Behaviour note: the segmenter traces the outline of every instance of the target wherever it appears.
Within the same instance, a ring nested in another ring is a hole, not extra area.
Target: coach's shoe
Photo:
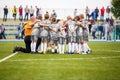
[[[18,51],[18,47],[16,45],[13,50],[13,54],[14,53]]]

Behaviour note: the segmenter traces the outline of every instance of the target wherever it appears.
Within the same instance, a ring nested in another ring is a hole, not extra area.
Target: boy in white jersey
[[[76,43],[77,41],[76,48],[76,53],[78,54],[82,53],[82,44],[81,44],[83,40],[83,32],[82,28],[83,26],[79,20],[80,20],[79,16],[76,16],[74,19],[76,23],[77,27],[76,32]]]
[[[64,21],[59,21],[59,24],[58,22],[60,29],[58,32],[58,50],[59,54],[64,54],[65,51],[64,50],[65,46],[64,48],[64,44],[66,36],[66,32],[65,31],[66,27],[64,25]]]
[[[36,51],[36,45],[39,35],[39,30],[40,26],[46,26],[46,25],[42,23],[39,19],[39,18],[38,16],[35,24],[34,22],[34,24],[31,37],[31,42],[32,40],[31,45],[31,52],[35,53]]]
[[[49,20],[49,15],[47,14],[44,15],[45,20],[42,22],[47,25],[45,26],[44,26],[42,31],[40,32],[41,40],[41,52],[43,52],[45,54],[47,50],[47,46],[49,31],[48,33],[49,27],[51,23]]]
[[[56,23],[56,18],[52,18],[52,22],[49,28],[50,28],[50,39],[51,49],[52,53],[56,53],[54,52],[57,51],[57,46],[58,36],[58,32],[57,34],[59,27],[58,23]],[[55,51],[55,49],[56,49],[56,50]]]
[[[80,23],[81,21],[84,26],[83,29],[83,53],[81,54],[86,54],[91,52],[91,50],[88,45],[88,43],[87,45],[89,31],[87,22],[84,18],[84,14],[80,14],[79,18],[80,16]]]
[[[68,26],[68,33],[67,31],[68,38],[68,54],[73,54],[75,49],[76,37],[76,29],[77,29],[75,21],[72,20],[71,16],[68,16],[67,19],[68,21],[66,23]]]

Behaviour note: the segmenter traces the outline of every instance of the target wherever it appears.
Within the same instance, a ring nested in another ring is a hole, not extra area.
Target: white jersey
[[[76,31],[75,31],[72,33],[73,30],[77,27],[75,21],[72,21],[70,20],[66,22],[68,25],[68,36],[76,36]]]
[[[39,21],[35,23],[33,28],[34,28],[32,31],[32,35],[39,35],[39,28],[36,28],[40,25],[40,21]]]
[[[51,24],[50,27],[55,30],[58,31],[59,27],[59,25],[57,24]],[[52,31],[51,29],[50,31],[50,36],[53,37],[51,36],[57,37],[57,32]]]
[[[44,29],[40,32],[40,36],[43,37],[47,37],[49,33],[48,31],[49,31],[48,25],[49,27],[51,23],[49,20],[43,20],[43,24],[44,23],[48,26],[44,27],[40,27]]]

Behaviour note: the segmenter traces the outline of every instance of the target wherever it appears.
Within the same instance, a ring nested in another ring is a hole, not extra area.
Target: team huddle
[[[54,17],[53,16],[50,20],[49,17],[49,15],[47,14],[44,15],[44,19],[43,21],[42,16],[38,16],[36,20],[32,25],[31,28],[32,26],[31,35],[31,42],[30,46],[31,52],[39,52],[44,54],[49,50],[53,53],[55,53],[64,54],[65,52],[69,54],[77,53],[78,54],[84,54],[91,53],[91,49],[89,48],[88,43],[87,45],[89,31],[88,26],[88,22],[84,19],[84,15],[82,14],[81,13],[78,17],[77,15],[73,20],[71,16],[67,16],[67,20],[63,21],[65,20],[58,20]],[[33,18],[34,20],[34,17],[31,17],[31,19]],[[26,36],[26,32],[25,30],[25,34]]]

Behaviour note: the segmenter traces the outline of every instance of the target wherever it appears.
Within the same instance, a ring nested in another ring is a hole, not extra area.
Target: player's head
[[[42,20],[42,16],[38,15],[40,16],[37,16],[38,21],[39,20]]]
[[[67,16],[67,20],[72,20],[72,17],[71,16]]]
[[[45,14],[44,17],[44,19],[49,19],[49,14]]]
[[[80,19],[84,19],[84,14],[80,14],[79,17]]]
[[[56,22],[56,18],[54,16],[52,19],[52,22]]]
[[[79,21],[80,19],[79,15],[78,17],[77,15],[74,19],[75,21]]]

